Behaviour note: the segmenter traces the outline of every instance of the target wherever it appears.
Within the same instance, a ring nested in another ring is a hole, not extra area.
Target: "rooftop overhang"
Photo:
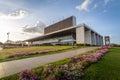
[[[72,34],[76,32],[76,26],[74,26],[60,30],[52,32],[51,33],[45,34],[41,36],[36,37],[31,39],[25,40],[26,41],[31,42],[41,40],[55,37],[68,35]]]
[[[76,33],[76,28],[79,27],[84,26],[85,28],[85,30],[90,30],[97,35],[101,36],[102,38],[102,36],[95,31],[85,24],[83,23],[84,24],[80,24],[75,26],[71,26],[71,27],[60,30],[56,31],[46,34],[45,34],[41,36],[40,36],[30,39],[24,40],[30,42],[41,40],[42,40],[55,37],[67,35],[71,34]]]
[[[85,24],[83,24],[85,28],[85,30],[91,30],[91,32],[96,34],[97,35],[101,37],[104,37],[98,33]]]

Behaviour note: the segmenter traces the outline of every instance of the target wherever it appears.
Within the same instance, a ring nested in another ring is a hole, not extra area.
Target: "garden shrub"
[[[17,80],[81,80],[81,77],[84,76],[85,69],[89,64],[97,62],[99,60],[100,60],[101,57],[108,52],[108,48],[111,48],[109,47],[103,46],[105,47],[103,47],[99,50],[95,51],[94,53],[88,54],[84,54],[80,56],[77,56],[69,58],[68,62],[62,65],[49,64],[44,67],[42,67],[36,70],[28,71],[29,70],[22,71],[19,75],[19,79]]]

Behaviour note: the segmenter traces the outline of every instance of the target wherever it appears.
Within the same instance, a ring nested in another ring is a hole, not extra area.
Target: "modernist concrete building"
[[[30,39],[26,40],[28,42],[32,45],[46,45],[44,44],[49,45],[72,45],[76,43],[77,44],[84,44],[95,45],[99,45],[99,46],[103,45],[103,36],[102,36],[93,30],[89,27],[87,25],[83,24],[76,25],[76,18],[73,16],[70,17],[65,19],[49,26],[44,29],[44,35],[40,36]]]

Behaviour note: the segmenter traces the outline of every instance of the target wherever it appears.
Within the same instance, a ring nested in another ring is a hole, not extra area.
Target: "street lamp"
[[[7,36],[7,42],[9,39],[10,31],[9,33],[8,31]]]

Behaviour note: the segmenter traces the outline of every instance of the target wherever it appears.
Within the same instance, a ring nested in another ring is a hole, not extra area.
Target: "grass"
[[[85,71],[85,75],[82,80],[120,80],[120,48],[111,48],[108,53],[109,54],[104,55],[101,59],[101,60],[96,63],[90,65]],[[15,74],[1,79],[0,80],[16,80],[18,78],[18,74]],[[63,59],[65,60],[62,60],[55,62],[49,64],[61,65],[59,64],[64,64],[68,62],[68,59]],[[36,70],[40,68],[40,67],[44,67],[46,65],[42,65],[44,66],[41,66],[33,69],[37,69]]]
[[[2,53],[6,54],[6,55],[19,53],[24,52],[32,52],[30,51],[35,52],[41,50],[48,50],[55,49],[53,50],[57,49],[61,49],[70,48],[72,46],[36,46],[34,47],[29,47],[23,48],[19,48],[5,49],[1,50],[0,53]]]
[[[84,75],[83,80],[120,80],[120,48],[111,48],[108,53],[109,54],[107,54],[104,56],[102,58],[99,62],[91,65],[91,66],[86,69],[85,76]]]
[[[69,62],[69,58],[65,58],[65,59],[54,62],[48,63],[41,66],[39,66],[35,68],[32,69],[38,71],[36,70],[40,70],[39,69],[44,67],[49,64],[54,65],[58,65],[56,66],[61,65],[63,65]],[[17,80],[19,78],[19,74],[17,73],[15,74],[1,78],[0,80]],[[93,50],[80,54],[74,56],[82,56],[83,54],[87,54],[92,53],[97,50],[99,49],[97,48],[94,50]]]
[[[39,47],[34,47],[20,48],[6,49],[0,50],[0,62],[2,62],[16,60],[20,59],[33,57],[47,55],[54,54],[67,51],[70,50],[77,49],[72,47],[74,46],[37,46]],[[24,52],[27,52],[25,53],[30,52],[43,51],[45,50],[53,50],[53,51],[47,52],[43,54],[38,54],[26,56],[23,56],[11,58],[7,58],[9,55],[14,54],[20,54]],[[55,49],[57,51],[54,51]]]

